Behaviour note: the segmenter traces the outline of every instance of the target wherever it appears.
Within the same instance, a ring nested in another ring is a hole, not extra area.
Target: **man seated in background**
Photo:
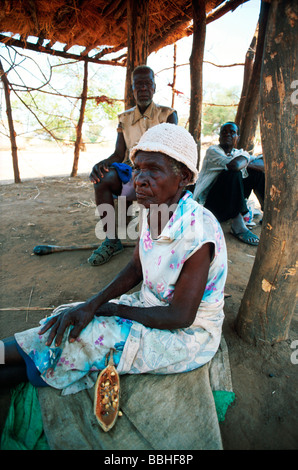
[[[258,199],[263,211],[265,183],[264,163],[262,158],[249,155],[246,151],[237,148],[240,135],[238,126],[233,122],[227,122],[221,126],[219,138],[219,145],[214,145],[208,148],[202,166],[194,191],[194,198],[208,209],[215,215],[219,222],[223,222],[232,219],[231,232],[235,237],[245,243],[252,245],[258,245],[260,239],[247,228],[243,217],[248,211],[247,200],[253,190]]]
[[[136,106],[124,112],[118,116],[117,138],[114,153],[108,158],[97,163],[93,168],[89,178],[94,185],[96,206],[103,204],[108,204],[114,207],[114,198],[121,195],[126,197],[126,201],[129,202],[136,200],[132,179],[132,169],[129,162],[129,152],[131,148],[137,144],[139,140],[146,130],[158,124],[166,122],[176,124],[178,124],[178,118],[177,113],[174,109],[156,104],[152,100],[156,89],[154,73],[152,69],[145,65],[137,66],[133,72],[132,79],[132,88],[134,96],[136,102]],[[107,233],[107,225],[102,228],[107,236],[101,245],[92,254],[88,261],[93,266],[97,266],[106,262],[113,256],[123,251],[123,246],[118,237],[115,228],[115,236]],[[103,213],[102,218],[107,214]]]

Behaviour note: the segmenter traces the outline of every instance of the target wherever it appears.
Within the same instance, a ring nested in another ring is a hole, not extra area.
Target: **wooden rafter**
[[[104,53],[94,53],[91,58],[89,52],[96,47],[121,49],[127,47],[127,0],[60,0],[52,3],[45,0],[5,0],[5,7],[0,13],[0,32],[3,36],[0,41],[7,44],[63,57],[67,57],[77,60],[87,60],[91,62],[124,66],[126,61],[98,61]],[[190,23],[193,18],[192,5],[192,0],[148,0],[149,16],[148,33],[149,53],[174,43],[184,37],[192,34],[192,27]],[[249,0],[205,0],[207,23],[211,22]],[[68,53],[72,46],[78,46],[84,48],[83,52],[76,54]],[[63,52],[54,50],[54,43],[64,44]],[[38,38],[37,42],[32,41],[31,36]],[[13,38],[16,34],[20,35],[20,39]],[[11,35],[10,39],[6,38],[7,33]],[[48,41],[47,45],[43,44]]]
[[[234,11],[237,7],[249,1],[250,0],[227,0],[224,4],[219,6],[218,8],[207,15],[206,20],[206,24],[208,24],[218,19],[223,16],[230,11]],[[191,25],[187,30],[188,35],[191,35],[193,32],[193,25]]]
[[[65,49],[61,51],[53,49],[53,43],[50,43],[45,46],[41,45],[42,44],[33,43],[27,40],[17,39],[0,34],[0,42],[1,42],[9,46],[19,47],[23,49],[26,49],[38,52],[42,52],[54,56],[77,60],[86,60],[89,62],[95,63],[103,65],[115,65],[124,67],[126,63],[115,60],[104,60],[96,58],[96,56],[92,57],[86,56],[89,51],[84,51],[80,54],[76,54],[68,52],[67,53]]]

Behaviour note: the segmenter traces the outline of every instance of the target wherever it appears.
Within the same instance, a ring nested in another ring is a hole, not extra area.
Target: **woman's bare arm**
[[[74,325],[69,335],[69,341],[74,341],[95,315],[101,316],[117,316],[139,322],[148,327],[162,329],[175,329],[188,327],[193,323],[206,286],[213,246],[210,242],[204,245],[185,262],[175,287],[174,295],[171,303],[167,306],[145,307],[134,307],[108,302],[112,299],[130,290],[142,280],[142,271],[137,246],[132,260],[107,287],[84,303],[49,321],[39,333],[44,334],[50,327],[51,329],[47,344],[50,345],[54,339],[56,346],[60,345],[67,326]]]
[[[176,285],[172,302],[167,306],[162,306],[141,308],[112,303],[104,304],[97,310],[96,315],[113,316],[117,316],[139,322],[148,327],[162,329],[173,329],[189,327],[193,323],[206,286],[211,257],[212,244],[208,243],[204,245],[185,262]]]
[[[56,347],[60,345],[67,326],[74,325],[69,335],[69,341],[72,342],[78,337],[81,332],[90,322],[102,304],[106,304],[110,300],[119,296],[125,293],[140,283],[142,279],[142,270],[139,255],[139,247],[137,242],[132,259],[122,271],[103,289],[85,302],[67,310],[59,315],[50,318],[40,331],[41,335],[51,329],[46,345],[51,345],[54,339]]]

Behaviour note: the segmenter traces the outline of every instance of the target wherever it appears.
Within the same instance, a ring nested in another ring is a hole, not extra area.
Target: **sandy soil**
[[[18,185],[12,184],[0,186],[1,208],[1,308],[32,307],[46,308],[72,301],[84,300],[95,293],[125,265],[132,253],[132,248],[126,248],[124,252],[101,267],[92,267],[87,264],[88,251],[63,252],[41,257],[32,254],[33,246],[41,244],[67,245],[97,243],[94,229],[97,221],[93,199],[93,190],[86,177],[71,178],[57,178],[35,179]],[[293,319],[289,339],[278,344],[256,347],[247,344],[234,332],[234,323],[253,265],[256,249],[239,242],[229,234],[229,224],[223,224],[228,248],[229,268],[226,292],[232,295],[226,299],[225,312],[224,334],[229,350],[233,384],[236,400],[234,406],[230,407],[221,427],[224,449],[295,449],[298,443],[297,408],[296,392],[297,388],[297,366],[291,363],[291,343],[298,339],[297,314]],[[16,311],[0,311],[0,338],[7,337],[17,331],[36,326],[38,322],[47,312],[30,310]],[[2,390],[0,394],[0,429],[2,429],[9,405],[9,394]],[[259,224],[254,231],[260,233]]]

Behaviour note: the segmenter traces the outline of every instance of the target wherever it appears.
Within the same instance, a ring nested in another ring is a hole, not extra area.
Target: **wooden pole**
[[[288,338],[288,333],[296,302],[297,288],[297,261],[298,231],[297,206],[298,194],[297,157],[298,153],[297,110],[297,93],[293,89],[296,79],[297,47],[298,4],[289,0],[272,0],[269,13],[261,77],[261,104],[260,123],[266,175],[265,208],[261,236],[249,282],[243,297],[236,321],[236,329],[242,339],[251,343],[266,342],[271,344]]]
[[[127,48],[128,46],[127,55],[127,67],[125,89],[125,110],[135,106],[135,101],[133,96],[131,79],[134,68],[139,65],[144,65],[146,64],[149,51],[149,40],[148,36],[149,24],[149,2],[146,0],[127,0]]]
[[[190,102],[189,130],[197,144],[198,152],[198,167],[199,169],[200,157],[201,135],[201,130],[203,86],[203,63],[206,29],[206,17],[205,0],[192,0],[193,10],[193,41],[192,50],[190,58],[190,79],[191,85]]]
[[[14,128],[10,98],[10,93],[9,82],[6,74],[4,71],[1,60],[0,61],[0,74],[4,89],[6,104],[6,110],[9,128],[10,136],[11,147],[13,166],[14,175],[14,179],[15,183],[21,183],[20,175],[19,171],[18,162],[17,147],[16,140],[16,136]]]
[[[87,99],[88,85],[88,62],[86,59],[84,62],[84,73],[83,86],[81,98],[81,103],[79,120],[76,129],[76,138],[74,152],[74,158],[72,171],[70,176],[73,177],[77,176],[78,169],[78,165],[80,150],[82,142],[82,129],[84,120],[84,116]]]
[[[259,18],[259,29],[256,50],[255,59],[248,89],[247,97],[245,101],[243,112],[241,119],[240,138],[238,144],[238,148],[242,148],[248,151],[252,151],[254,146],[254,138],[259,116],[260,86],[260,79],[266,29],[270,4],[262,0]]]
[[[255,57],[255,52],[258,33],[258,27],[257,25],[253,38],[249,47],[246,54],[244,68],[243,82],[240,100],[238,105],[237,112],[235,119],[236,124],[238,125],[241,130],[242,127],[242,122],[243,112],[248,93],[250,80],[251,80],[253,70],[253,66]]]
[[[117,60],[99,60],[99,58],[108,53],[107,49],[93,57],[86,56],[82,54],[75,54],[50,48],[54,44],[50,42],[45,46],[40,45],[42,44],[34,44],[27,40],[29,39],[24,40],[20,39],[10,38],[7,36],[0,34],[0,41],[8,46],[17,47],[24,49],[40,52],[51,55],[79,61],[88,60],[88,62],[95,63],[99,65],[104,65],[119,66],[124,67],[125,65],[121,62]],[[125,44],[119,46],[118,45],[118,50],[124,48]],[[114,51],[117,50],[115,47]]]
[[[173,74],[172,91],[172,100],[171,107],[174,108],[175,98],[176,77],[176,72],[177,68],[176,59],[177,45],[175,42],[174,46],[173,57]]]

